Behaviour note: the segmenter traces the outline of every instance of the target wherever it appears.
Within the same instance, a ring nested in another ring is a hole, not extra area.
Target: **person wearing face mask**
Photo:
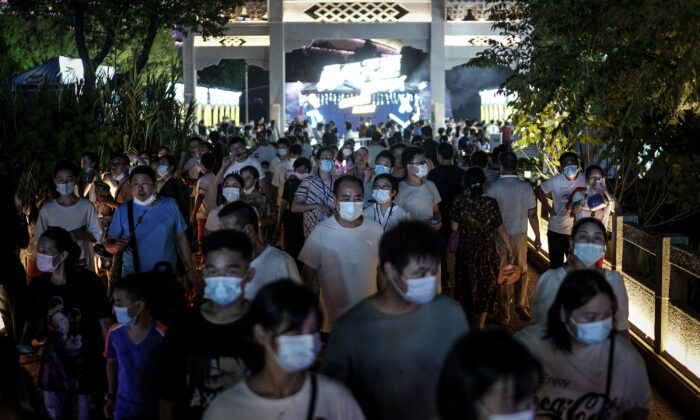
[[[156,169],[157,181],[156,191],[160,197],[168,198],[174,201],[177,205],[182,213],[183,209],[180,194],[180,188],[177,180],[173,175],[176,168],[177,161],[172,155],[164,155],[157,160],[158,164]]]
[[[235,173],[233,174],[229,174],[224,180],[222,187],[220,204],[209,213],[205,227],[203,236],[206,236],[210,233],[220,229],[220,224],[218,215],[220,210],[227,205],[236,201],[239,199],[244,182],[240,175]]]
[[[544,377],[536,394],[537,418],[560,419],[648,419],[651,401],[651,392],[644,362],[631,343],[614,331],[617,305],[614,292],[602,274],[595,270],[584,269],[570,272],[561,284],[545,321],[530,326],[515,335],[542,364]]]
[[[80,194],[81,197],[89,199],[94,204],[97,200],[97,189],[94,182],[99,179],[97,167],[98,168],[99,157],[95,154],[91,152],[85,152],[81,157],[80,166],[85,175],[81,183]]]
[[[274,203],[275,207],[278,207],[283,191],[283,187],[285,182],[294,172],[293,164],[297,159],[301,157],[302,149],[299,144],[292,144],[288,150],[288,159],[279,161],[281,162],[274,167],[271,184],[271,198],[275,201]]]
[[[543,182],[535,191],[535,195],[550,215],[547,232],[550,267],[557,268],[563,266],[565,256],[568,255],[571,231],[574,221],[570,211],[567,207],[570,202],[570,198],[574,193],[576,189],[586,187],[585,175],[579,172],[578,156],[572,152],[565,152],[560,156],[559,161],[563,173],[554,176]],[[547,199],[546,194],[552,194],[552,206]]]
[[[617,306],[615,329],[622,332],[627,331],[629,310],[628,297],[624,281],[617,271],[598,268],[598,261],[603,258],[607,235],[605,228],[599,220],[594,218],[584,218],[576,222],[572,230],[571,246],[573,250],[573,259],[567,266],[545,271],[539,278],[533,297],[532,308],[534,322],[542,322],[546,320],[547,314],[553,303],[559,288],[567,274],[580,269],[594,269],[601,273],[609,284],[614,293]]]
[[[249,238],[252,244],[252,260],[249,266],[255,269],[255,275],[246,287],[245,294],[246,299],[252,301],[259,289],[268,283],[280,278],[288,278],[301,283],[301,278],[293,258],[283,251],[265,243],[259,234],[259,225],[257,212],[251,205],[239,201],[226,206],[219,212],[220,225],[222,229],[233,229],[245,233]]]
[[[324,313],[324,323],[322,329],[324,333],[329,333],[335,320],[358,302],[377,291],[377,251],[382,230],[380,224],[362,217],[363,189],[360,180],[352,176],[342,176],[335,182],[333,192],[336,214],[318,224],[308,237],[298,257],[305,264],[302,273],[302,279],[305,284],[313,289],[320,287],[321,306]]]
[[[499,274],[500,260],[496,249],[495,236],[498,235],[506,249],[508,263],[512,264],[514,260],[511,244],[502,219],[497,200],[483,195],[483,185],[486,179],[482,170],[478,168],[471,168],[465,172],[462,183],[466,192],[454,199],[450,215],[452,235],[458,236],[457,240],[454,296],[464,307],[471,317],[477,317],[478,329],[483,329],[488,309],[492,308],[498,288],[497,279]]]
[[[162,353],[154,380],[154,393],[160,397],[160,419],[166,420],[183,419],[199,419],[207,407],[218,394],[231,387],[244,377],[247,370],[247,361],[253,360],[254,352],[250,347],[249,342],[252,326],[246,316],[250,305],[244,296],[246,286],[255,274],[255,269],[249,268],[252,252],[252,246],[247,236],[242,232],[230,230],[220,230],[205,237],[203,241],[204,266],[202,270],[205,286],[204,302],[189,310],[178,323],[172,323],[166,332]]]
[[[152,380],[162,349],[166,326],[152,318],[149,308],[149,293],[147,289],[152,275],[147,273],[130,274],[116,282],[113,287],[114,311],[118,323],[110,328],[105,347],[107,382],[107,393],[103,410],[106,418],[118,420],[158,418],[159,408],[159,400],[151,391]]]
[[[435,185],[432,181],[427,180],[428,172],[428,165],[424,151],[416,147],[409,147],[402,152],[401,157],[402,164],[405,170],[406,176],[400,183],[398,192],[395,198],[395,202],[402,207],[410,214],[412,219],[430,222],[434,229],[439,230],[442,226],[442,217],[438,205],[441,201],[441,197]]]
[[[258,183],[258,175],[257,171],[254,167],[250,166],[242,169],[240,174],[244,181],[244,187],[241,193],[240,200],[253,206],[258,214],[260,219],[260,227],[263,232],[263,236],[269,240],[272,238],[272,229],[275,225],[277,219],[276,214],[269,197],[265,194],[257,189]]]
[[[520,343],[505,332],[496,330],[471,332],[463,337],[454,345],[443,366],[437,390],[437,394],[440,420],[533,420],[535,416],[534,396],[542,376],[542,368],[536,358]]]
[[[336,321],[319,371],[346,384],[353,392],[364,412],[372,419],[388,419],[420,420],[436,418],[437,410],[435,391],[440,370],[451,347],[468,329],[464,313],[457,302],[448,297],[438,294],[442,244],[438,233],[422,222],[404,221],[382,235],[379,250],[380,291],[361,301]]]
[[[262,288],[251,305],[249,312],[253,338],[256,345],[258,362],[253,368],[253,375],[241,381],[234,387],[220,394],[210,405],[203,416],[203,420],[222,420],[231,418],[231,413],[235,413],[236,417],[250,420],[295,419],[364,420],[365,416],[352,395],[345,386],[326,376],[309,372],[321,347],[319,339],[319,328],[322,322],[322,315],[315,296],[308,289],[284,279],[269,284]]]
[[[365,147],[361,147],[354,153],[353,158],[355,162],[355,166],[347,171],[345,174],[355,176],[359,179],[364,183],[369,182],[372,176],[372,172],[369,166],[368,160],[369,158],[369,150]]]
[[[74,405],[73,399],[77,400],[77,419],[84,420],[90,419],[90,408],[93,394],[103,389],[103,383],[104,361],[101,356],[108,329],[111,324],[111,308],[107,299],[107,291],[96,274],[78,266],[80,251],[69,232],[59,227],[50,227],[41,235],[37,247],[37,264],[43,274],[33,279],[28,287],[23,314],[25,321],[21,344],[28,346],[35,340],[44,341],[44,348],[37,385],[43,390],[45,405],[52,420],[71,418],[70,414]]]
[[[339,174],[345,174],[353,168],[355,167],[354,146],[354,140],[347,140],[337,154],[335,163],[336,169]]]
[[[36,225],[34,239],[34,246],[38,243],[39,239],[49,226],[60,227],[70,232],[73,238],[81,249],[79,264],[91,270],[95,271],[93,244],[102,238],[102,230],[94,204],[87,199],[75,196],[75,188],[78,172],[76,165],[68,161],[60,161],[54,168],[54,181],[59,197],[47,203],[41,208]]]
[[[289,148],[292,143],[288,138],[285,137],[278,140],[275,145],[276,149],[275,156],[271,159],[267,161],[270,162],[270,171],[274,174],[277,166],[282,165],[286,168],[289,163]]]
[[[303,213],[304,223],[304,236],[306,239],[318,224],[333,215],[335,207],[333,195],[334,185],[336,177],[332,175],[334,168],[334,154],[332,149],[323,147],[318,150],[316,157],[316,161],[318,165],[318,169],[316,173],[310,175],[300,183],[294,197],[291,207],[291,211],[295,213]]]
[[[201,157],[200,164],[200,169],[203,174],[197,182],[196,187],[197,194],[192,212],[190,218],[190,223],[197,223],[197,239],[200,246],[202,241],[208,216],[217,204],[217,186],[215,182],[215,177],[212,172],[216,163],[216,159],[213,153],[206,153]]]
[[[409,219],[410,215],[402,208],[398,205],[394,204],[393,200],[396,194],[398,187],[398,183],[396,179],[387,174],[376,175],[373,183],[372,196],[375,203],[363,210],[363,217],[368,220],[372,220],[378,223],[382,226],[383,231],[387,231],[403,220]]]
[[[230,142],[229,148],[230,152],[229,156],[224,157],[221,167],[216,178],[217,184],[221,184],[226,176],[231,173],[240,173],[241,169],[247,166],[253,166],[258,172],[259,179],[264,193],[267,193],[267,182],[264,181],[265,177],[265,174],[258,160],[252,157],[247,157],[246,145],[244,139],[240,137],[233,137]]]
[[[301,182],[307,178],[311,171],[311,163],[309,159],[301,157],[294,162],[294,173],[285,181],[279,207],[279,216],[277,231],[281,233],[283,241],[283,249],[291,256],[296,259],[304,243],[304,222],[302,214],[291,211],[291,204],[294,200],[295,195]],[[300,272],[303,267],[302,263],[297,262],[297,266]]]
[[[155,192],[157,178],[149,166],[138,166],[132,173],[132,189],[134,196],[132,200],[119,206],[115,213],[107,233],[106,250],[113,254],[123,253],[122,277],[132,273],[150,271],[158,262],[166,261],[175,269],[178,251],[182,262],[185,266],[188,284],[192,286],[194,280],[190,247],[186,232],[187,225],[174,201],[159,197]]]
[[[270,138],[266,130],[262,129],[257,132],[255,137],[256,141],[253,147],[250,149],[249,154],[259,162],[267,161],[268,162],[272,162],[278,154],[278,149],[275,144],[270,144]]]
[[[116,209],[119,205],[132,199],[131,184],[129,174],[129,159],[124,153],[115,153],[110,158],[110,172],[103,174],[103,181],[109,185],[111,197],[98,195],[96,205],[104,205],[112,209]]]
[[[367,208],[370,204],[374,202],[374,198],[372,197],[373,191],[373,181],[376,176],[384,174],[390,174],[391,170],[394,165],[395,161],[393,154],[387,150],[382,150],[376,157],[374,161],[375,165],[371,170],[371,175],[368,181],[364,183],[365,198],[364,207]]]

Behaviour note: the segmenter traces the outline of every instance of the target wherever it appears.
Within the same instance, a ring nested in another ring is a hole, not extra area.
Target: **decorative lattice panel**
[[[457,0],[448,0],[446,4],[446,16],[448,21],[488,21],[493,20],[491,14],[492,6],[483,1]]]
[[[240,47],[244,45],[246,41],[246,40],[240,37],[234,36],[225,36],[221,38],[220,43],[222,46],[229,47]]]
[[[230,22],[261,21],[268,21],[267,10],[267,1],[248,1],[235,8],[233,16],[230,20]]]
[[[388,2],[384,3],[366,2],[326,3],[325,2],[315,4],[303,12],[317,22],[351,22],[356,23],[389,22],[394,22],[398,21],[403,17],[408,14],[408,11],[398,3]]]

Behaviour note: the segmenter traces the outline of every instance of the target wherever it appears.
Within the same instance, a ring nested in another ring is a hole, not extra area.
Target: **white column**
[[[194,37],[194,33],[191,32],[183,38],[183,73],[184,95],[184,105],[187,106],[191,101],[196,102],[196,77],[195,58]]]
[[[284,131],[285,109],[285,52],[283,14],[283,0],[268,0],[268,12],[270,36],[269,59],[269,91],[270,113],[270,120],[276,120],[280,133]]]
[[[446,88],[445,77],[445,0],[432,0],[432,18],[430,26],[430,79],[431,101],[431,122],[435,130],[440,127],[444,127],[445,107],[445,92]]]

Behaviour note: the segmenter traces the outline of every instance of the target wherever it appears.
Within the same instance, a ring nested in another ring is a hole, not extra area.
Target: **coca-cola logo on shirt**
[[[589,392],[576,399],[564,398],[559,398],[551,399],[546,397],[541,399],[535,398],[537,406],[537,419],[545,418],[555,420],[599,420],[612,419],[617,407],[615,400],[608,399],[603,393]]]

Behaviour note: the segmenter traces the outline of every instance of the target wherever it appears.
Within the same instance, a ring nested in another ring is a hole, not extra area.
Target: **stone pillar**
[[[270,41],[269,54],[269,88],[270,120],[275,120],[280,133],[283,133],[285,118],[285,50],[284,35],[283,12],[283,0],[268,0],[268,9]]]
[[[437,128],[445,126],[444,122],[445,114],[445,93],[446,89],[445,76],[445,0],[432,0],[432,20],[430,26],[430,79],[431,101],[431,122],[435,130],[434,134],[437,135]]]
[[[196,77],[195,58],[194,37],[194,33],[191,32],[185,36],[183,42],[183,73],[184,95],[184,101],[183,105],[187,107],[190,102],[196,102]],[[199,98],[203,100],[207,98]]]

